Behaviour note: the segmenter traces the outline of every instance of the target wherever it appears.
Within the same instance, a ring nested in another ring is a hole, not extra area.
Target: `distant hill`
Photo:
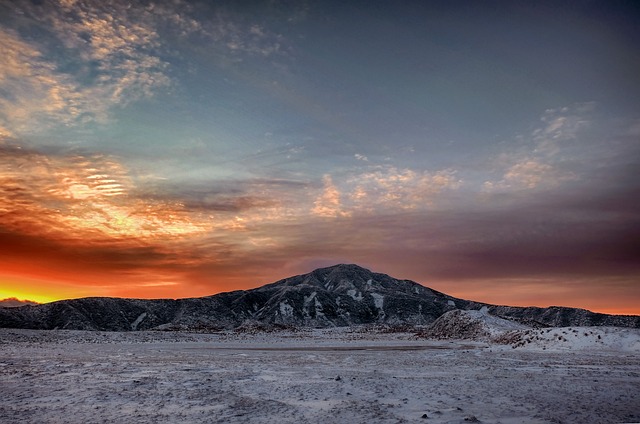
[[[150,300],[114,298],[84,298],[16,308],[0,308],[0,327],[9,328],[129,331],[154,329],[163,330],[201,330],[208,331],[234,328],[244,325],[259,324],[263,326],[308,327],[328,327],[367,324],[410,325],[429,325],[446,313],[455,310],[484,310],[490,315],[534,326],[607,326],[640,327],[640,316],[624,316],[600,314],[581,309],[558,307],[545,308],[497,306],[456,298],[428,288],[409,280],[399,280],[384,274],[375,273],[356,265],[340,264],[285,279],[252,290],[228,292],[202,298]]]
[[[0,299],[0,307],[18,307],[28,305],[38,305],[39,303],[29,300],[21,300],[14,297],[10,298]]]

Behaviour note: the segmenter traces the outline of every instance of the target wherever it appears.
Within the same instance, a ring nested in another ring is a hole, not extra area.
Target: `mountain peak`
[[[309,295],[314,292],[321,292],[334,297],[345,296],[355,299],[361,299],[370,297],[379,299],[383,296],[413,296],[427,293],[431,296],[445,296],[412,281],[395,279],[385,274],[373,272],[356,264],[337,264],[332,266],[316,269],[306,274],[297,275],[256,289],[262,291],[278,290],[283,294],[287,292],[307,293]]]
[[[342,263],[334,265],[327,267],[319,268],[311,272],[328,270],[329,271],[351,271],[364,272],[371,273],[371,271],[367,269],[356,264],[351,264]]]
[[[315,271],[324,270],[322,269],[337,271],[351,271],[366,272],[371,273],[371,271],[366,268],[359,266],[361,265],[353,264],[337,264],[323,268],[319,268]]]
[[[369,278],[375,274],[371,271],[356,264],[337,264],[332,266],[323,268],[319,268],[308,274],[318,275],[338,277],[339,276],[350,278],[359,276],[360,278],[365,277]]]

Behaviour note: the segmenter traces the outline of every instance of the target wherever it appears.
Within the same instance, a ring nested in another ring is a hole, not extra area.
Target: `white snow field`
[[[574,328],[570,329],[534,330],[518,336],[511,332],[512,344],[502,345],[487,342],[422,340],[409,333],[370,332],[354,329],[312,330],[294,332],[197,334],[158,332],[137,332],[123,333],[0,329],[0,423],[463,423],[615,423],[640,422],[640,336],[637,329]]]

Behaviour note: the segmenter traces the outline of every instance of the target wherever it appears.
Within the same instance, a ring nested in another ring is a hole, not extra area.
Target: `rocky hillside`
[[[477,310],[453,310],[446,313],[441,316],[429,326],[417,333],[417,337],[432,339],[455,339],[488,340],[502,335],[508,332],[531,329],[528,325],[489,314],[487,306]]]
[[[640,316],[612,316],[571,308],[526,308],[486,305],[481,303],[455,298],[408,280],[400,280],[353,265],[342,264],[316,270],[311,273],[292,277],[251,290],[229,292],[207,297],[175,300],[152,300],[105,298],[87,298],[55,302],[48,304],[15,308],[0,308],[0,327],[43,329],[66,329],[128,331],[155,329],[213,330],[233,328],[253,322],[263,325],[328,327],[380,323],[395,325],[429,325],[448,312],[458,310],[479,310],[484,307],[487,314],[538,326],[579,325],[609,325],[640,327]]]

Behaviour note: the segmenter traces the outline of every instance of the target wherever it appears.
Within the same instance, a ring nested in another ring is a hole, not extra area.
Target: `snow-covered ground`
[[[640,353],[640,329],[635,329],[612,327],[563,327],[559,328],[530,329],[518,331],[508,331],[494,338],[494,341],[504,342],[512,346],[512,348],[533,350],[574,351],[578,350],[591,351],[603,350],[623,353],[630,352]]]
[[[344,329],[248,334],[198,334],[155,332],[113,333],[0,329],[0,423],[243,423],[390,423],[413,422],[436,423],[609,423],[640,422],[640,347],[637,329],[574,328],[545,330],[518,330],[510,344],[501,345],[470,341],[434,341],[415,338],[413,333],[382,333]]]

